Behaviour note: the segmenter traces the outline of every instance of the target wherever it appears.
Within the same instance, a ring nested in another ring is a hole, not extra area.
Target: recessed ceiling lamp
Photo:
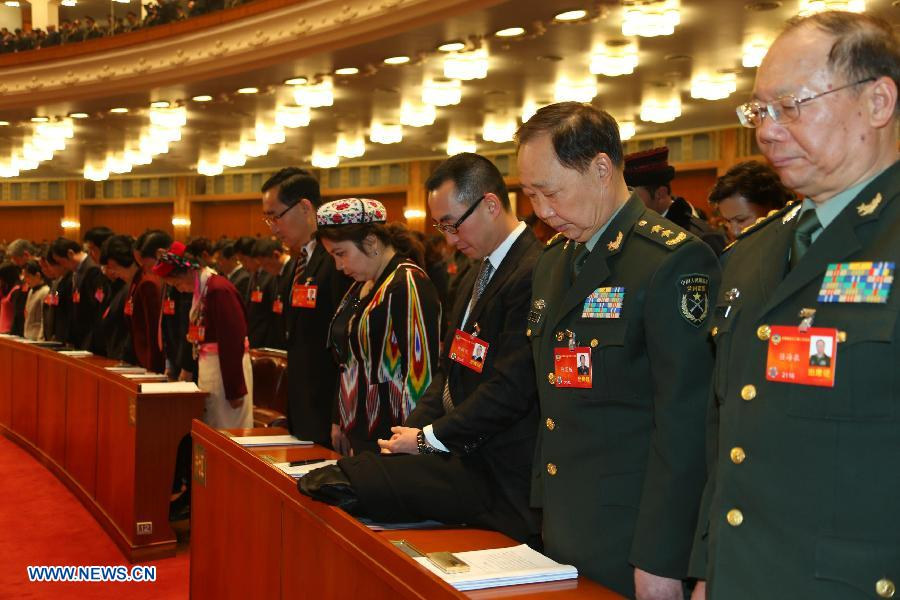
[[[556,83],[554,97],[557,102],[571,101],[584,103],[589,102],[597,95],[597,82],[592,76],[591,78],[576,82],[565,79],[561,79]]]
[[[395,123],[389,123],[373,120],[371,127],[369,138],[373,143],[386,144],[393,144],[401,142],[403,137],[402,125]]]
[[[283,82],[286,85],[295,86],[300,85],[304,85],[308,83],[308,79],[305,77],[296,77],[288,79]]]
[[[169,108],[171,104],[167,101],[155,101],[150,103],[150,107],[153,108]]]
[[[17,0],[5,0],[4,4],[9,7],[20,7],[20,2]]]
[[[492,114],[486,114],[483,126],[482,136],[485,141],[497,143],[504,143],[512,141],[516,130],[516,120],[512,116]]]
[[[721,73],[723,74],[711,75],[706,74],[700,75],[693,79],[691,87],[691,97],[696,99],[719,100],[726,98],[737,90],[736,75],[733,73]]]
[[[224,170],[223,165],[217,160],[211,160],[202,158],[198,160],[197,169],[198,174],[208,176],[213,176],[220,175]]]
[[[12,160],[6,162],[0,162],[0,178],[8,178],[17,177],[19,174],[19,170]]]
[[[264,156],[268,153],[269,146],[264,142],[254,139],[245,139],[240,142],[240,152],[246,156],[252,158]]]
[[[468,80],[479,79],[484,79],[487,74],[489,63],[487,52],[483,49],[479,49],[471,52],[449,54],[444,60],[444,76],[450,79]]]
[[[410,57],[406,56],[395,56],[384,59],[383,63],[390,65],[401,65],[410,62]]]
[[[245,87],[237,90],[237,93],[242,94],[255,94],[259,92],[259,89],[255,87]]]
[[[275,119],[276,124],[288,128],[295,128],[308,126],[311,119],[311,112],[309,106],[301,105],[286,105],[276,108]]]
[[[317,168],[328,169],[333,168],[338,166],[340,162],[339,156],[334,152],[318,148],[314,148],[311,158],[311,164]]]
[[[103,181],[109,178],[109,172],[106,167],[105,163],[98,165],[86,163],[84,167],[83,174],[84,178],[93,181]]]
[[[186,125],[187,115],[187,110],[183,107],[175,107],[171,108],[152,108],[149,112],[149,119],[151,124],[157,127],[167,129],[177,129]]]
[[[681,115],[682,111],[682,107],[680,95],[677,90],[671,90],[668,93],[660,90],[655,90],[642,102],[640,117],[642,121],[658,123],[665,123],[673,121]]]
[[[310,84],[296,87],[293,93],[296,105],[304,105],[312,108],[332,106],[334,101],[333,86],[331,78],[324,78],[322,82],[317,84]]]
[[[563,22],[567,22],[576,21],[582,19],[587,15],[587,10],[573,10],[562,12],[554,16],[554,20]]]
[[[622,30],[623,35],[630,36],[652,37],[669,35],[673,34],[675,28],[680,22],[679,0],[657,0],[649,2],[630,1],[625,3]]]
[[[338,156],[346,158],[357,158],[365,155],[365,141],[364,137],[360,131],[355,131],[351,132],[340,132],[337,139],[336,151]]]
[[[626,141],[632,138],[636,133],[636,125],[634,121],[628,120],[620,120],[618,122],[620,138],[622,141]]]
[[[233,168],[245,166],[247,157],[240,151],[239,147],[230,147],[226,146],[221,148],[219,154],[219,162],[225,167]]]
[[[807,16],[818,13],[828,11],[844,11],[858,13],[866,11],[866,4],[865,0],[800,0],[798,14],[801,16]]]
[[[437,50],[443,52],[455,52],[466,49],[465,43],[458,41],[448,42],[438,46]]]
[[[452,79],[434,79],[424,82],[422,93],[422,102],[436,106],[448,106],[460,104],[461,98],[461,81]]]
[[[87,113],[79,112],[74,112],[67,115],[71,118],[76,119],[86,119],[90,117]]]
[[[447,143],[447,156],[453,156],[462,153],[475,153],[477,149],[476,144],[474,139],[468,139],[450,136]]]
[[[77,5],[77,0],[61,0],[60,4],[63,6],[69,7],[73,7]]]
[[[524,28],[520,27],[511,27],[496,31],[494,36],[501,37],[514,37],[519,36],[525,33]]]
[[[355,67],[345,67],[334,70],[336,75],[354,75],[359,73],[359,69]]]
[[[604,48],[591,56],[590,71],[593,74],[614,77],[633,73],[638,63],[638,55],[637,48],[633,43],[624,45]]]
[[[758,67],[766,54],[771,43],[771,39],[755,38],[745,43],[743,47],[742,66],[748,68]]]
[[[400,119],[401,124],[412,127],[423,127],[432,125],[435,121],[436,117],[436,110],[434,105],[421,103],[414,101],[405,101],[401,104]]]
[[[117,107],[109,109],[109,112],[115,114],[124,114],[129,112],[129,109],[125,107]]]
[[[270,146],[284,143],[286,139],[285,131],[283,127],[277,124],[271,126],[264,123],[257,123],[254,130],[255,139]]]
[[[10,124],[9,122],[4,120],[0,120],[0,126],[9,126]]]
[[[49,122],[49,118],[44,116],[37,116],[31,118],[31,122],[36,123],[44,123]]]
[[[198,102],[208,102],[213,100],[213,97],[209,95],[197,95],[192,98],[193,101]]]

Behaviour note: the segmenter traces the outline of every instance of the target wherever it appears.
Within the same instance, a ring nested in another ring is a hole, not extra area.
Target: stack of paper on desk
[[[161,394],[174,393],[197,392],[201,391],[194,382],[187,382],[177,381],[175,382],[145,383],[139,384],[140,389],[140,393],[149,394],[156,393]]]
[[[291,446],[298,445],[312,445],[313,441],[307,441],[301,440],[291,435],[273,435],[269,436],[254,436],[232,437],[232,440],[240,445],[249,447],[260,446],[282,446],[287,445]]]
[[[471,569],[466,573],[449,574],[442,571],[425,557],[417,557],[415,560],[458,590],[463,591],[495,587],[564,580],[578,578],[577,569],[573,566],[558,563],[524,545],[494,549],[454,553],[454,555],[469,565]]]
[[[303,463],[292,466],[290,462],[284,462],[274,463],[274,466],[291,476],[295,478],[299,478],[307,474],[312,470],[323,467],[336,464],[337,460],[330,460],[324,459],[320,460],[308,461],[297,461]]]
[[[139,366],[124,365],[119,366],[111,366],[105,367],[105,370],[116,373],[123,374],[136,374],[145,373],[148,371],[144,368]]]
[[[120,373],[124,378],[134,380],[142,380],[159,381],[163,382],[168,381],[168,377],[164,374],[160,374],[145,372],[141,373]]]
[[[93,356],[92,352],[81,350],[62,350],[58,353],[70,357],[78,357],[83,358]]]

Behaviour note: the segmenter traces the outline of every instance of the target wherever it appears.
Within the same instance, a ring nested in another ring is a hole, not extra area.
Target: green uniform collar
[[[591,252],[605,232],[609,229],[610,225],[614,223],[614,222],[625,206],[629,203],[630,199],[619,207],[606,223],[600,227],[600,228],[585,244],[588,251]]]
[[[815,210],[818,218],[821,224],[821,228],[811,235],[814,242],[823,231],[859,194],[868,185],[884,171],[882,171],[852,187],[845,190],[836,195],[827,201],[818,204],[809,198],[803,200],[801,213],[811,208]]]

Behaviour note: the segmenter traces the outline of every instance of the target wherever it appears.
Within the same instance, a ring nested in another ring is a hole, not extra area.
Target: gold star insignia
[[[621,245],[623,238],[623,232],[619,231],[615,239],[611,241],[607,244],[608,251],[615,251],[619,249]]]
[[[671,230],[665,229],[667,230],[662,231],[660,235],[664,238],[667,238],[673,235],[673,233]]]
[[[872,215],[882,201],[882,196],[879,191],[870,202],[861,204],[856,207],[860,217],[863,217]]]
[[[644,227],[647,223],[647,221],[645,220],[641,220],[638,222],[638,226],[640,227]]]
[[[658,225],[654,225],[651,229],[651,232],[656,233],[663,229],[663,227],[662,226],[657,224]]]

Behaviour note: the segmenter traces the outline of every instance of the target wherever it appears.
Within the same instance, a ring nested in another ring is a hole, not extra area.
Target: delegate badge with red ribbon
[[[592,380],[591,347],[586,347],[556,348],[554,352],[554,363],[555,387],[562,388],[592,388]]]
[[[308,308],[316,308],[317,290],[317,286],[308,284],[304,285],[293,285],[291,295],[291,307]]]
[[[838,330],[831,328],[808,328],[804,330],[795,326],[772,326],[768,349],[766,369],[766,378],[769,381],[826,387],[834,387],[837,353]]]
[[[487,352],[489,348],[489,344],[477,337],[461,330],[457,329],[450,349],[450,359],[478,373],[482,372]]]

